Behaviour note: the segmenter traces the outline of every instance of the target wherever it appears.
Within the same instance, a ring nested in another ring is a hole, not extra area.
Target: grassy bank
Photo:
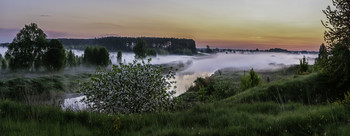
[[[19,77],[1,80],[0,81],[0,98],[5,99],[10,99],[16,101],[28,103],[47,103],[49,100],[51,104],[52,103],[66,93],[71,93],[76,92],[79,88],[79,81],[86,80],[89,78],[89,74],[68,74],[64,75],[41,76],[35,77]]]
[[[203,102],[193,102],[191,107],[181,108],[171,112],[152,113],[148,113],[125,115],[111,115],[81,111],[76,112],[70,111],[62,111],[61,109],[49,106],[29,105],[8,100],[0,100],[0,134],[5,135],[97,135],[121,135],[125,136],[132,135],[157,135],[162,136],[167,135],[171,136],[182,135],[237,135],[239,136],[254,135],[331,135],[344,136],[350,134],[350,111],[343,104],[329,103],[325,103],[325,94],[321,91],[328,88],[318,85],[319,74],[317,73],[301,76],[295,76],[293,70],[284,69],[272,72],[265,71],[262,75],[271,79],[270,82],[264,81],[264,84],[244,91],[238,89],[237,85],[242,72],[225,71],[217,72],[212,76],[214,90],[219,91],[235,91],[232,95],[220,100],[216,100]],[[187,94],[193,94],[196,99],[197,92],[190,92]],[[66,77],[72,79],[75,77]]]

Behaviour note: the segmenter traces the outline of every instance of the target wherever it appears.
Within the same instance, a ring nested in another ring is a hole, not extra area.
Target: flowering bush
[[[171,80],[175,78],[175,72],[171,71],[165,75],[161,73],[162,68],[151,65],[148,59],[148,63],[135,61],[132,63],[126,64],[114,65],[112,70],[98,70],[91,78],[91,80],[81,84],[81,91],[87,96],[83,101],[88,104],[91,110],[105,113],[128,114],[132,113],[153,112],[163,111],[169,109],[174,105],[173,96],[175,94],[175,90],[170,91],[172,84],[176,82]]]

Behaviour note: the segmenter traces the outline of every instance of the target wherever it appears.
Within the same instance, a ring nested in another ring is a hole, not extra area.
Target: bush
[[[161,68],[156,68],[149,63],[150,61],[146,64],[143,60],[140,64],[136,60],[132,63],[126,64],[114,65],[112,70],[101,70],[97,72],[92,76],[90,81],[83,83],[81,87],[82,92],[86,95],[86,99],[82,100],[88,104],[91,110],[106,113],[120,113],[124,114],[148,112],[156,112],[166,110],[172,107],[174,102],[172,97],[175,92],[174,90],[168,92],[167,90],[171,88],[171,84],[176,83],[173,81],[169,81],[174,78],[175,73],[171,71],[163,76]]]
[[[300,63],[299,67],[296,72],[296,73],[300,75],[304,75],[308,72],[309,68],[308,61],[307,63],[306,59],[304,55],[303,59],[300,59]]]
[[[252,68],[247,76],[244,72],[244,74],[241,78],[240,88],[243,90],[244,90],[257,86],[262,83],[261,77],[260,77]]]

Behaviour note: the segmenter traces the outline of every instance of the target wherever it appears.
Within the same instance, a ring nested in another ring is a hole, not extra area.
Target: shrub
[[[252,69],[254,68],[252,68],[247,76],[244,72],[244,74],[241,78],[240,88],[243,90],[244,90],[257,86],[262,83],[261,77]]]
[[[300,59],[300,63],[299,67],[296,72],[296,73],[300,75],[304,75],[308,72],[309,66],[307,61],[306,60],[305,56],[304,55],[303,59]]]
[[[91,109],[90,110],[107,113],[120,113],[124,114],[148,112],[155,112],[167,110],[167,109],[172,107],[174,103],[173,95],[176,91],[167,91],[175,81],[169,81],[175,78],[175,73],[171,71],[163,76],[161,68],[156,68],[149,63],[150,59],[148,63],[135,61],[132,63],[126,64],[114,65],[112,70],[101,70],[96,72],[91,78],[91,80],[81,84],[81,90],[87,96],[84,100]]]

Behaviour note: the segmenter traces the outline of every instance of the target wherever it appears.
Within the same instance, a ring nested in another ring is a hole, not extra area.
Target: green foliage
[[[84,51],[84,61],[85,63],[100,66],[108,66],[106,65],[110,64],[109,52],[108,51],[105,47],[99,46],[95,46],[93,47],[86,47]]]
[[[300,61],[299,67],[296,72],[296,73],[300,75],[304,75],[307,74],[308,70],[309,70],[309,66],[307,61],[306,60],[305,55],[302,60],[301,58]]]
[[[342,97],[342,94],[346,92],[350,87],[350,53],[349,48],[342,44],[338,44],[333,47],[331,51],[332,56],[329,57],[329,63],[324,73],[328,76],[328,80],[331,86],[335,87],[334,91],[331,96],[335,96]]]
[[[157,56],[157,53],[155,48],[148,48],[146,51],[147,56]]]
[[[261,77],[252,69],[254,68],[252,68],[247,76],[244,72],[244,74],[241,78],[240,88],[243,90],[244,90],[260,85],[262,82]]]
[[[73,67],[77,65],[78,62],[76,61],[80,61],[78,59],[71,49],[68,51],[67,52],[67,64],[69,67]]]
[[[173,106],[174,99],[172,97],[175,91],[166,91],[171,88],[171,84],[175,81],[168,81],[174,78],[175,73],[171,71],[163,76],[161,68],[156,68],[150,64],[143,61],[140,63],[135,62],[127,64],[120,63],[120,65],[114,65],[112,70],[106,70],[98,71],[91,77],[91,81],[82,84],[81,90],[86,96],[85,102],[90,106],[93,111],[108,113],[123,114],[150,112],[157,112],[167,110]]]
[[[52,71],[57,71],[62,69],[65,67],[66,59],[66,55],[65,50],[63,46],[60,41],[56,40],[57,39],[53,39],[49,42],[48,47],[48,48],[43,57],[43,63],[47,70]]]
[[[122,61],[122,51],[120,49],[117,54],[117,60],[120,64]]]
[[[23,27],[13,40],[11,44],[8,46],[8,50],[5,54],[10,58],[9,65],[12,70],[22,69],[27,70],[33,70],[34,67],[37,71],[39,69],[42,64],[42,60],[47,46],[46,34],[34,23],[30,23],[32,24],[26,25],[25,25],[24,29]]]
[[[15,101],[23,102],[31,104],[33,103],[58,105],[58,102],[55,103],[56,100],[65,93],[69,93],[76,92],[79,87],[78,80],[87,80],[90,74],[77,74],[75,75],[55,75],[51,76],[29,77],[21,77],[5,79],[0,80],[0,99],[9,99]]]
[[[350,21],[348,17],[349,17],[350,13],[350,4],[348,0],[332,0],[333,4],[333,6],[337,9],[332,10],[330,6],[328,6],[326,10],[323,10],[323,11],[327,18],[327,22],[322,22],[325,27],[327,30],[325,31],[324,38],[326,41],[331,47],[332,48],[336,46],[336,44],[341,43],[345,44],[346,47],[349,48],[350,42]]]
[[[315,59],[315,64],[313,66],[313,71],[316,72],[322,70],[324,70],[328,63],[328,53],[327,49],[323,43],[320,47],[319,51],[318,58]]]
[[[135,57],[138,58],[145,58],[147,56],[147,52],[146,43],[143,39],[139,38],[137,38],[137,42],[135,48],[134,46],[133,50],[135,54]]]

